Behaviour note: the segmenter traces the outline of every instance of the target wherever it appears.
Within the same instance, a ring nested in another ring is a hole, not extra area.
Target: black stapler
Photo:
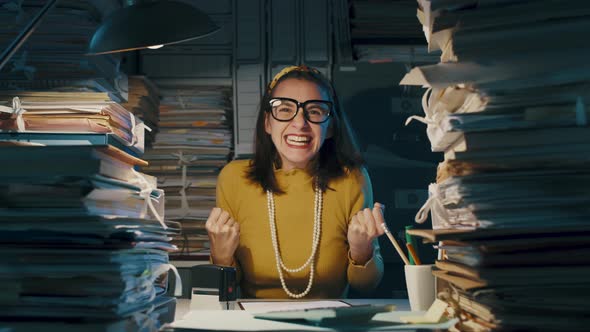
[[[191,267],[191,295],[190,310],[234,310],[237,297],[236,270],[234,267],[221,266],[212,264],[206,264],[204,265],[198,265]]]

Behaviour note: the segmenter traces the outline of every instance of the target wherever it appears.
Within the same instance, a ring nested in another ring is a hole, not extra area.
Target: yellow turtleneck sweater
[[[315,262],[315,270],[312,288],[306,298],[336,298],[345,296],[348,285],[360,292],[369,291],[375,288],[381,279],[383,272],[383,263],[376,240],[373,258],[363,266],[354,263],[348,254],[347,229],[353,215],[365,207],[373,207],[370,181],[366,172],[355,171],[344,177],[330,183],[329,188],[323,195],[320,242]],[[249,164],[249,160],[236,160],[226,165],[219,175],[217,187],[217,206],[227,211],[240,226],[240,241],[235,257],[243,298],[286,298],[287,296],[281,285],[276,265],[275,253],[272,244],[266,194],[259,185],[253,184],[244,176]],[[281,188],[286,192],[282,195],[274,195],[276,228],[281,257],[288,268],[297,268],[305,262],[311,254],[314,218],[314,191],[311,184],[312,179],[304,170],[295,169],[290,171],[276,170],[275,174]],[[307,286],[310,271],[309,267],[297,273],[283,272],[287,286],[292,293],[301,293]]]

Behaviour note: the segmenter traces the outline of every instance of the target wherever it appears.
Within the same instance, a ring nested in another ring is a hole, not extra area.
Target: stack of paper
[[[585,318],[589,312],[586,303],[590,295],[587,277],[590,272],[589,262],[590,226],[563,226],[558,228],[540,227],[501,229],[481,229],[474,231],[451,229],[427,230],[410,230],[411,234],[424,237],[426,242],[434,242],[445,253],[443,259],[436,262],[437,270],[433,272],[439,281],[440,297],[460,309],[458,313],[466,319],[462,330],[490,331],[502,327],[531,328],[541,326],[544,330],[557,331],[584,331],[589,321]]]
[[[130,76],[128,79],[129,88],[128,99],[127,103],[122,103],[121,105],[142,120],[149,129],[145,133],[145,142],[146,148],[150,148],[155,140],[155,136],[158,131],[160,95],[156,85],[146,76]]]
[[[4,327],[27,330],[41,329],[75,331],[94,329],[100,330],[155,331],[164,323],[173,320],[174,298],[166,298],[170,253],[178,249],[171,242],[172,237],[180,233],[180,224],[164,219],[164,191],[157,188],[157,178],[136,171],[136,167],[147,166],[147,162],[140,158],[144,150],[143,123],[130,112],[110,99],[108,94],[100,92],[0,91],[1,108],[0,129],[0,317]]]
[[[410,230],[436,244],[441,252],[435,273],[443,287],[442,298],[450,303],[465,320],[459,329],[481,331],[504,329],[585,330],[590,322],[587,301],[590,294],[590,231],[588,202],[590,198],[588,165],[590,158],[588,118],[590,71],[587,60],[590,48],[579,43],[590,19],[590,4],[584,1],[557,2],[551,1],[418,0],[418,14],[431,51],[442,50],[439,63],[413,68],[400,83],[428,88],[423,98],[424,117],[411,117],[425,123],[433,151],[444,151],[444,162],[439,164],[436,182],[429,186],[429,198],[415,218],[417,222],[424,222],[430,213],[433,230]]]
[[[45,91],[0,91],[0,131],[24,133],[23,138],[28,133],[45,133],[78,134],[82,133],[111,134],[125,146],[139,153],[144,153],[144,123],[116,102],[110,100],[108,94],[100,92],[67,92]]]
[[[114,100],[120,102],[126,99],[126,76],[119,71],[120,55],[85,56],[90,39],[108,8],[113,5],[84,0],[57,4],[50,9],[39,25],[27,40],[2,69],[0,73],[0,89],[16,89],[37,90],[58,89],[62,91],[102,91],[109,92]],[[27,1],[5,1],[0,4],[0,45],[7,47],[34,17],[46,3],[46,1],[31,0]]]
[[[397,40],[411,38],[415,40],[423,40],[421,28],[418,22],[412,17],[415,12],[415,3],[408,1],[398,1],[394,2],[375,0],[355,0],[350,2],[351,20],[351,37],[355,40],[365,40],[373,38],[384,40]]]
[[[215,203],[215,190],[218,172],[229,161],[233,141],[231,129],[232,119],[231,89],[217,86],[178,86],[159,84],[161,96],[159,130],[152,148],[144,154],[150,165],[141,169],[144,172],[158,177],[158,186],[166,191],[166,216],[171,220],[181,221],[183,228],[183,233],[172,241],[181,248],[177,256],[187,259],[202,258],[208,254],[208,238],[204,227],[204,223]]]
[[[111,146],[75,146],[25,145],[6,142],[0,148],[0,277],[2,282],[0,300],[0,319],[8,325],[17,327],[24,321],[36,321],[42,327],[63,326],[71,329],[85,330],[92,326],[128,326],[132,330],[156,330],[160,324],[158,315],[149,315],[156,305],[168,307],[174,304],[162,298],[167,289],[167,274],[169,269],[168,254],[178,248],[170,243],[171,237],[180,232],[180,224],[164,220],[164,192],[156,187],[156,179],[138,172],[133,168],[148,163]]]
[[[406,0],[400,1],[364,0],[349,1],[350,31],[353,47],[354,59],[361,62],[386,62],[435,63],[438,56],[428,53],[424,44],[420,25],[413,17],[415,10],[415,2]]]

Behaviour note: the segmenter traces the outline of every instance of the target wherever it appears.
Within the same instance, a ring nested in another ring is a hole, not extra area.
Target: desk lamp
[[[126,0],[124,7],[115,11],[103,21],[94,33],[89,46],[88,55],[95,55],[136,50],[146,48],[158,48],[164,45],[178,43],[206,36],[215,32],[219,29],[206,14],[192,6],[181,2],[165,0],[161,1],[147,0]],[[0,57],[0,71],[34,31],[58,0],[49,0],[45,4],[13,41],[2,53]]]
[[[216,31],[220,28],[204,13],[189,4],[175,1],[133,0],[126,0],[126,6],[114,12],[103,21],[94,33],[89,46],[88,55],[95,55],[135,50],[147,48],[158,48],[168,44],[178,43],[206,36]]]

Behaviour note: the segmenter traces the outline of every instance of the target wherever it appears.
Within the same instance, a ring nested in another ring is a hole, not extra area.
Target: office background
[[[403,125],[408,116],[422,113],[420,102],[422,91],[400,87],[398,83],[409,68],[419,61],[437,61],[436,56],[426,57],[425,44],[420,26],[415,16],[417,4],[413,1],[274,0],[192,1],[195,6],[209,14],[221,27],[220,31],[208,37],[151,51],[143,51],[127,57],[129,71],[135,70],[157,81],[179,79],[208,82],[226,82],[233,87],[235,148],[236,158],[247,157],[251,147],[254,114],[263,87],[283,66],[304,63],[317,67],[332,78],[344,110],[348,114],[368,164],[373,183],[375,199],[386,204],[386,220],[400,241],[404,240],[404,226],[414,224],[414,215],[426,200],[428,183],[435,179],[437,156],[431,152],[423,125],[419,124]],[[374,297],[405,297],[405,285],[402,263],[390,243],[382,239],[381,246],[386,265],[386,274]],[[432,248],[425,246],[419,249],[431,261],[434,257]]]
[[[412,0],[382,1],[321,0],[185,0],[189,4],[207,13],[221,29],[207,37],[152,50],[145,50],[105,56],[65,59],[58,53],[44,53],[45,61],[57,67],[64,63],[94,70],[94,77],[100,77],[101,88],[114,94],[125,89],[125,76],[144,75],[158,85],[175,85],[197,89],[201,86],[225,87],[230,90],[233,113],[233,158],[247,158],[250,152],[256,107],[264,86],[284,66],[303,63],[319,68],[332,79],[344,109],[351,121],[370,171],[376,200],[386,204],[386,220],[398,239],[404,241],[404,226],[415,225],[413,217],[428,197],[427,186],[436,177],[436,165],[442,156],[432,153],[422,124],[403,125],[408,116],[422,114],[420,99],[423,91],[397,85],[404,74],[413,66],[438,60],[437,54],[427,54],[421,27],[416,18],[416,2]],[[80,7],[92,15],[58,17],[51,13],[5,69],[0,83],[3,89],[14,87],[15,79],[20,79],[20,87],[27,88],[26,79],[41,74],[42,70],[33,70],[36,52],[31,43],[55,31],[47,27],[58,18],[65,26],[72,19],[71,28],[83,31],[78,22],[85,19],[97,23],[124,4],[122,0],[58,2],[57,6]],[[386,265],[385,277],[373,297],[396,298],[405,296],[403,265],[390,243],[382,239],[381,246]],[[2,14],[16,21],[23,20],[43,4],[37,1],[7,1],[1,1]],[[418,248],[425,261],[434,260],[434,250],[427,245]],[[178,263],[182,275],[187,276],[186,269],[192,262],[185,260]]]
[[[88,317],[104,317],[94,325],[102,330],[118,330],[115,326],[145,326],[170,322],[174,299],[166,295],[167,279],[178,266],[188,298],[190,266],[207,263],[207,235],[203,224],[215,202],[215,182],[220,168],[233,158],[249,158],[255,114],[262,91],[271,77],[284,66],[305,63],[318,68],[331,78],[356,131],[373,180],[375,198],[387,205],[386,220],[400,243],[421,204],[433,220],[409,232],[439,244],[442,258],[436,261],[437,295],[473,330],[588,330],[590,313],[586,302],[590,298],[589,173],[590,65],[590,48],[582,42],[590,29],[590,2],[579,0],[413,1],[357,0],[253,0],[187,1],[178,15],[156,10],[138,36],[153,36],[167,27],[178,27],[183,13],[200,8],[190,22],[206,22],[208,16],[221,28],[213,34],[153,50],[87,56],[89,42],[98,26],[109,23],[111,14],[139,11],[133,0],[0,0],[0,146],[0,241],[3,291],[0,295],[0,320],[18,318],[13,324],[64,330],[62,322],[76,320],[71,330],[88,330]],[[386,263],[385,277],[372,298],[404,298],[404,266],[384,237],[380,242]],[[8,46],[41,8],[57,2],[19,51],[6,57]],[[108,40],[115,41],[138,25],[128,19]],[[431,247],[420,245],[420,257],[427,263],[435,258]],[[140,46],[170,44],[170,40],[151,40]],[[416,122],[403,124],[412,115],[429,126]],[[167,1],[141,2],[149,7]],[[141,121],[154,130],[144,132]],[[165,203],[166,223],[160,218]]]

